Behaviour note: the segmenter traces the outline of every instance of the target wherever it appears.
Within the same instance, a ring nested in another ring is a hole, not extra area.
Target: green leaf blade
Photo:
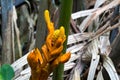
[[[3,64],[1,67],[1,76],[0,74],[1,79],[0,80],[2,79],[3,80],[12,80],[12,79],[14,76],[14,71],[12,67],[8,64]]]

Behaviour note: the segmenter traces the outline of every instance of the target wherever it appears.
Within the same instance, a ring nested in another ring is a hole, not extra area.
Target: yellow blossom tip
[[[50,15],[48,10],[45,10],[44,12],[44,16],[47,26],[49,33],[53,33],[54,31],[54,25],[50,20]]]
[[[60,35],[65,35],[65,30],[63,26],[61,26],[60,29]]]
[[[50,18],[49,11],[47,10],[45,10],[44,14],[45,20],[48,24],[50,22]]]

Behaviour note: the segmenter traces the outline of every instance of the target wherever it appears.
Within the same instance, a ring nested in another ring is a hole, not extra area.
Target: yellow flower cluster
[[[68,61],[70,57],[71,53],[70,55],[70,52],[66,53],[67,54],[62,54],[63,46],[63,44],[66,39],[64,27],[61,26],[60,29],[55,30],[54,28],[54,24],[50,21],[49,11],[47,10],[45,10],[44,17],[45,15],[45,20],[47,25],[48,31],[48,36],[47,36],[45,44],[42,46],[41,51],[37,48],[36,48],[30,52],[30,53],[27,58],[28,63],[31,69],[31,75],[30,80],[47,80],[47,79],[49,75],[55,68],[59,63],[64,63]]]

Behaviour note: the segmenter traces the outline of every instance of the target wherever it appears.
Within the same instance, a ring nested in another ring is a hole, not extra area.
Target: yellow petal
[[[63,49],[63,45],[61,46],[60,47],[53,50],[50,54],[51,56],[55,56],[60,54],[61,53]]]
[[[54,24],[50,21],[50,17],[49,12],[48,10],[45,10],[44,15],[47,26],[49,33],[53,33],[54,31]]]
[[[62,55],[61,55],[55,59],[51,65],[52,67],[56,67],[59,63],[63,63],[67,62],[70,58],[71,54],[69,51],[68,53],[66,53]]]
[[[31,69],[35,69],[39,66],[37,65],[41,66],[42,63],[43,65],[43,61],[44,61],[41,54],[38,49],[39,48],[35,48],[35,49],[31,51],[27,57],[27,60],[31,68]],[[35,66],[35,64],[36,64],[36,65]]]
[[[65,35],[65,30],[63,26],[61,26],[60,29],[60,35]]]
[[[52,38],[52,42],[55,43],[55,42],[58,38],[60,33],[60,30],[55,30],[53,35]]]
[[[44,59],[45,58],[47,62],[49,62],[50,54],[49,53],[46,45],[43,45],[42,47],[42,51],[44,55]]]
[[[52,35],[54,34],[49,34],[46,39],[46,45],[50,53],[52,50],[52,43],[53,45],[52,40]]]
[[[70,52],[63,54],[59,59],[60,64],[61,63],[65,63],[66,62],[70,59],[71,53]]]
[[[48,10],[45,10],[44,15],[46,23],[50,23],[50,19],[49,12]]]
[[[54,46],[56,47],[54,48],[58,48],[63,45],[63,39],[59,37],[56,41]]]
[[[42,55],[37,47],[36,49],[35,47],[35,53],[36,55],[37,53],[36,58],[38,57],[38,60],[40,63],[41,66],[44,62]]]

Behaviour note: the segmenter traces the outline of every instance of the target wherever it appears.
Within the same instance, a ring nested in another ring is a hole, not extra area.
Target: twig
[[[71,23],[71,27],[75,33],[79,33],[80,32],[78,28],[77,30],[77,26],[75,21],[71,18],[70,23]]]
[[[110,22],[109,20],[107,23],[106,21],[106,24],[102,27],[96,31],[95,35],[98,35],[102,32],[109,26]]]
[[[13,15],[14,19],[13,17],[14,22],[15,34],[16,32],[18,46],[19,54],[20,57],[22,57],[22,53],[20,40],[20,34],[19,30],[17,26],[16,19],[17,21],[17,16],[16,12],[15,7],[13,9],[14,13],[14,17]]]
[[[13,22],[12,20],[12,32],[11,31],[12,35],[12,52],[13,56],[12,54],[13,58],[13,61],[15,61],[15,49],[14,45],[15,47],[14,38],[15,40],[14,35],[14,20]],[[12,11],[12,15],[13,16],[13,13]],[[13,17],[12,18],[13,21],[13,18]]]
[[[103,34],[107,32],[116,28],[120,26],[120,23],[118,23],[112,26],[110,26],[103,31],[98,34],[97,32],[99,31],[95,32],[97,33],[93,33],[95,34],[93,35],[90,41],[96,38],[97,38]]]

